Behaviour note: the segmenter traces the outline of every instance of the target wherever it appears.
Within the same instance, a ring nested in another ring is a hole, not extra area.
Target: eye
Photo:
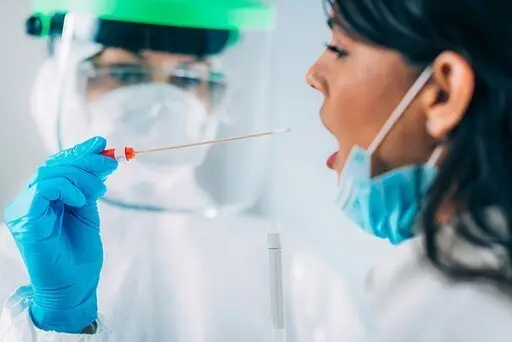
[[[124,86],[136,85],[150,81],[150,77],[147,73],[140,70],[132,70],[128,71],[120,70],[113,70],[107,74],[108,76],[115,80]]]
[[[172,75],[170,81],[172,84],[185,89],[197,87],[201,82],[201,80],[197,78],[193,77]]]
[[[332,44],[326,44],[326,49],[331,52],[335,54],[337,58],[341,58],[349,56],[349,52],[344,49],[336,45]]]
[[[198,87],[202,82],[201,73],[188,65],[184,64],[179,66],[174,70],[170,76],[170,83],[176,86],[180,87],[184,89],[192,89]]]
[[[93,77],[90,79],[99,84],[102,82],[108,84],[115,84],[118,86],[126,86],[135,85],[148,82],[152,79],[150,73],[141,66],[136,64],[114,64],[116,65],[102,66],[94,66],[95,69]]]

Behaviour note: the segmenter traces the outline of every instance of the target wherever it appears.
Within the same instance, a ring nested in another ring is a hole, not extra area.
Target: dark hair
[[[455,279],[479,279],[490,280],[499,285],[512,289],[512,229],[509,225],[512,221],[512,23],[512,0],[324,0],[330,15],[348,34],[373,44],[397,51],[413,66],[423,68],[434,61],[442,51],[453,51],[464,57],[471,66],[475,75],[475,91],[468,109],[460,123],[449,136],[447,142],[449,147],[436,179],[424,201],[421,220],[425,235],[425,247],[428,258],[437,268]],[[477,268],[462,264],[447,255],[451,251],[446,251],[439,245],[437,216],[446,200],[455,205],[457,217],[467,214],[476,225],[467,224],[468,220],[460,220],[454,226],[456,235],[479,248],[500,249],[506,261],[501,267]],[[490,224],[487,214],[490,207],[497,208],[505,222],[500,232],[494,224]]]

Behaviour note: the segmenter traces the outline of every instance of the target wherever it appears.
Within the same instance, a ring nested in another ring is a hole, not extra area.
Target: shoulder
[[[422,238],[408,242],[397,248],[396,252],[380,266],[373,270],[368,282],[370,304],[375,314],[376,330],[380,336],[379,340],[397,342],[414,340],[429,341],[500,342],[509,341],[512,330],[512,296],[507,296],[488,284],[455,282],[446,277],[429,263],[423,253]]]

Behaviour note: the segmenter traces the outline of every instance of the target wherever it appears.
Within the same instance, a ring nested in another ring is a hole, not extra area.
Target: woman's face
[[[328,166],[340,173],[347,157],[354,145],[367,149],[387,120],[422,71],[411,68],[396,52],[364,43],[351,38],[336,25],[332,25],[332,38],[327,48],[307,73],[307,82],[315,89],[321,92],[324,98],[320,113],[322,122],[337,141],[338,149],[334,155],[328,162]],[[432,152],[434,143],[425,128],[426,122],[422,108],[415,100],[407,109],[397,123],[391,130],[372,156],[372,174],[377,175],[394,168],[415,163],[424,163]]]

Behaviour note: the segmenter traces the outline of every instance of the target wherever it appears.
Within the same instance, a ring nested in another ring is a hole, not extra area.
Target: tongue
[[[336,161],[337,153],[339,152],[334,152],[328,159],[326,163],[326,164],[328,168],[332,169],[334,168],[334,164]]]

